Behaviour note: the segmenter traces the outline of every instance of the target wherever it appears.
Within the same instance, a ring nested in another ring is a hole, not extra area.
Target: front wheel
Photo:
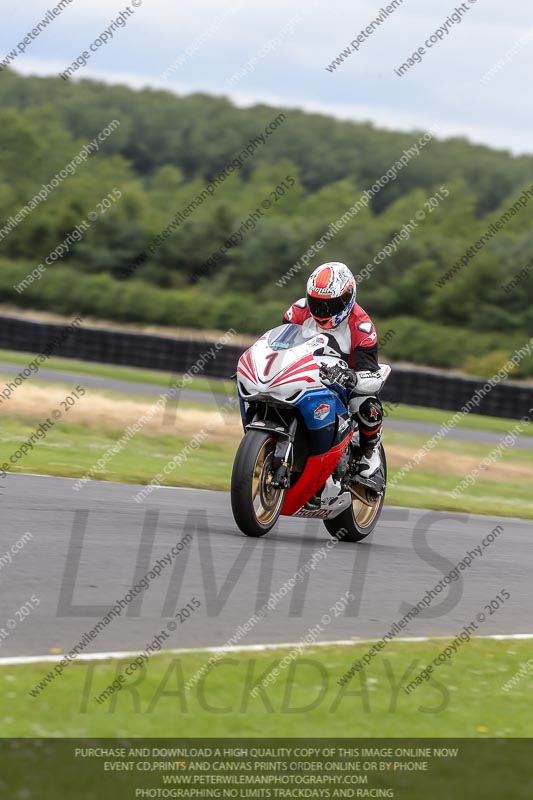
[[[355,483],[351,488],[352,496],[352,505],[336,517],[330,520],[324,520],[324,524],[330,535],[340,541],[357,542],[363,540],[374,530],[382,511],[384,503],[384,494],[379,495],[360,484]],[[387,468],[385,452],[381,444],[380,453],[385,482],[387,475]]]
[[[272,480],[275,472],[274,457],[277,441],[272,434],[255,430],[251,430],[246,433],[239,446],[234,462],[231,481],[231,503],[235,522],[244,534],[251,537],[261,537],[273,528],[279,517],[285,496],[286,489],[272,486]]]

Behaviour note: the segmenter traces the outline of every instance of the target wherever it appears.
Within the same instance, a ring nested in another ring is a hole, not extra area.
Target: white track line
[[[63,476],[42,474],[38,473],[12,472],[8,474],[17,477],[31,477],[55,480],[67,481],[74,484],[80,478],[71,478]],[[137,484],[120,482],[109,480],[89,479],[88,484],[98,485],[103,484],[130,488],[139,486],[144,489],[147,484]],[[187,491],[210,492],[219,490],[181,486],[162,486],[153,488],[160,488],[171,489],[181,491]]]
[[[162,650],[152,655],[175,655],[201,653],[238,652],[260,652],[266,650],[292,648],[301,646],[301,641],[291,643],[281,643],[227,646],[215,646],[199,648],[186,648]],[[0,666],[19,665],[38,663],[55,663],[61,660],[65,655],[60,653],[55,655],[31,656],[24,656],[0,658]],[[142,651],[116,651],[78,655],[75,661],[95,661],[113,659],[120,659],[139,655]],[[309,649],[316,647],[339,646],[349,646],[375,643],[378,639],[350,639],[346,640],[320,641],[305,645]],[[499,634],[470,637],[476,639],[503,640],[528,640],[533,639],[533,633],[522,633],[518,634]],[[433,640],[449,640],[452,636],[423,636],[421,637],[398,637],[392,642],[421,642]]]

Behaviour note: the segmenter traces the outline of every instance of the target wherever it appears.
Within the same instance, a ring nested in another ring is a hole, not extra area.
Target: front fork
[[[287,434],[287,441],[284,439],[278,439],[274,455],[276,462],[279,458],[281,462],[274,475],[272,482],[273,487],[289,488],[290,484],[290,477],[292,468],[291,461],[291,457],[297,425],[297,418],[294,417],[289,426]]]

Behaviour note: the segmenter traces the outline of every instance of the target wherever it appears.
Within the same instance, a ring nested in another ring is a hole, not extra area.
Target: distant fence
[[[245,346],[226,344],[208,358],[205,354],[214,346],[214,342],[199,338],[183,339],[87,326],[69,329],[64,325],[37,322],[15,317],[0,316],[0,348],[37,354],[47,350],[51,343],[62,339],[61,334],[68,329],[69,333],[50,355],[87,361],[159,370],[171,373],[185,373],[198,362],[203,365],[199,374],[208,378],[227,378],[235,372],[237,361]],[[455,412],[462,408],[485,383],[484,379],[454,375],[435,369],[411,367],[395,367],[382,393],[382,398],[387,401],[443,409]],[[533,386],[507,380],[497,385],[482,398],[474,413],[485,415],[518,419],[533,407]]]

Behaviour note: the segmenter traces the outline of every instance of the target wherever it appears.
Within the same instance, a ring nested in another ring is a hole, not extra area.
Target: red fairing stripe
[[[289,378],[294,378],[294,376],[303,373],[307,373],[318,369],[318,366],[312,356],[308,356],[285,370],[279,375],[272,384],[272,386],[280,385],[282,381],[287,383]],[[308,383],[311,382],[315,379],[309,379]]]
[[[310,382],[308,383],[314,382],[314,379],[306,375],[307,376],[300,376],[292,377],[284,381],[276,382],[275,388],[292,383],[296,383],[301,381]],[[274,389],[274,384],[273,387]]]
[[[272,387],[280,386],[287,383],[296,382],[304,380],[307,382],[313,382],[316,380],[308,374],[312,369],[308,367],[305,367],[300,370],[292,373],[289,375],[281,375],[273,382]]]
[[[284,372],[288,374],[296,370],[300,369],[304,366],[308,364],[315,363],[313,356],[308,355],[298,360],[296,363],[295,363],[285,369]]]
[[[242,375],[247,379],[255,383],[256,382],[254,377],[252,376],[248,370],[242,369],[240,365],[237,370],[238,373]]]
[[[257,378],[251,357],[249,350],[246,350],[239,360],[238,369],[237,371],[244,375],[248,379],[257,382]]]
[[[255,379],[250,376],[248,372],[246,372],[239,367],[236,372],[254,383],[256,383]]]
[[[284,503],[280,513],[285,516],[291,516],[303,506],[320,488],[334,471],[342,456],[353,434],[350,432],[345,439],[327,453],[309,457],[302,474],[296,484],[286,492]]]
[[[254,378],[254,380],[257,379],[256,371],[255,370],[251,355],[250,350],[247,350],[244,355],[244,356],[247,368],[248,367]]]

